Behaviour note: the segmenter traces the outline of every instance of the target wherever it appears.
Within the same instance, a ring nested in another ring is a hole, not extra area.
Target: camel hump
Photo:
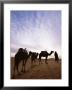
[[[19,48],[18,51],[15,56],[18,56],[22,54],[23,52],[23,48]]]
[[[19,52],[23,52],[23,48],[19,48],[18,51]]]
[[[49,53],[46,51],[41,51],[41,53]]]
[[[29,55],[34,55],[35,56],[39,54],[36,52],[30,52],[32,51],[28,52],[31,54]]]

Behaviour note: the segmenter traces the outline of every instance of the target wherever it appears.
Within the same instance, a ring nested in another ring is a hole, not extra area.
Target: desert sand
[[[44,59],[42,59],[42,64],[39,65],[39,61],[37,59],[36,62],[35,61],[31,67],[31,61],[29,58],[26,64],[26,72],[21,72],[22,65],[22,61],[19,66],[20,75],[19,76],[15,70],[15,75],[14,79],[61,79],[61,61],[60,59],[59,63],[55,62],[54,58],[51,58],[47,60],[48,64],[46,64]],[[13,58],[11,58],[11,80],[12,78],[13,72],[13,68],[14,62]]]

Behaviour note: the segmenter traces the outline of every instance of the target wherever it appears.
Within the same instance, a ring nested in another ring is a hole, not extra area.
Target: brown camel
[[[32,66],[34,60],[34,63],[37,58],[38,54],[37,52],[31,52],[30,50],[29,54],[31,57],[31,64]]]
[[[46,57],[45,62],[46,64],[47,62],[48,55],[49,56],[55,51],[52,51],[49,53],[46,51],[41,51],[39,55],[39,65],[41,61],[41,57]]]
[[[14,71],[13,75],[15,75],[15,70],[16,68],[18,75],[19,73],[18,67],[21,61],[23,62],[22,65],[22,71],[26,72],[25,71],[25,66],[27,61],[29,57],[29,55],[26,50],[25,52],[25,49],[21,48],[20,47],[18,51],[15,55],[14,64]],[[23,71],[23,69],[24,69],[24,70]]]

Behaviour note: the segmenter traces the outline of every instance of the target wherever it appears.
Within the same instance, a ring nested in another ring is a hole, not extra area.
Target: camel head
[[[51,54],[55,52],[53,51],[51,51]]]
[[[50,55],[55,52],[53,51],[49,52],[51,53],[47,53]]]
[[[23,48],[19,48],[18,51],[19,52],[23,52]]]

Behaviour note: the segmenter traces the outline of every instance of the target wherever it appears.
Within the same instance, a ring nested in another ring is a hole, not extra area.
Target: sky
[[[10,39],[11,47],[10,45],[11,51],[11,56],[14,56],[19,48],[21,47],[23,48],[27,48],[28,51],[35,51],[39,53],[41,52],[39,51],[47,50],[50,54],[50,51],[57,51],[60,57],[61,57],[61,11],[57,10],[59,11],[52,10],[54,11],[51,10],[47,10],[49,11],[11,11],[10,14]]]

